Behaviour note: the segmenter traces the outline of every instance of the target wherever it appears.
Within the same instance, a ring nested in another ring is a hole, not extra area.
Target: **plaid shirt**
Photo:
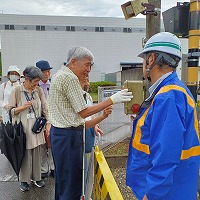
[[[87,107],[86,103],[83,97],[83,93],[77,76],[67,67],[63,67],[52,77],[51,86],[49,92],[49,96],[47,100],[48,104],[49,116],[49,120],[53,126],[60,128],[65,128],[73,126],[76,127],[80,125],[83,125],[84,121],[84,119],[80,117],[81,116],[77,113],[83,110]]]

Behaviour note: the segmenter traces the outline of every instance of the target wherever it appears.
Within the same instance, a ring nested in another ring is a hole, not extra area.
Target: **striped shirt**
[[[52,77],[51,86],[49,92],[49,96],[47,100],[48,104],[49,114],[49,120],[53,126],[60,128],[65,128],[73,126],[76,127],[80,125],[83,125],[84,121],[84,120],[78,113],[88,107],[87,106],[86,103],[83,97],[83,94],[78,77],[67,67],[63,67]]]

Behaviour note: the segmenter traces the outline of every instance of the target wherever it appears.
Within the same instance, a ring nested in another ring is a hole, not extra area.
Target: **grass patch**
[[[104,155],[127,155],[128,153],[129,145],[129,141],[123,141],[121,142],[120,142],[115,145],[109,149],[105,151],[104,150]]]

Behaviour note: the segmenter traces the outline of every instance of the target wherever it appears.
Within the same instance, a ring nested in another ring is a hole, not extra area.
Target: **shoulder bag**
[[[33,105],[31,106],[35,116],[36,120],[32,128],[32,132],[36,134],[39,134],[42,130],[45,125],[47,120],[46,119],[45,117],[41,116],[42,117],[37,117],[36,113],[33,107]],[[27,93],[24,91],[24,93],[26,97],[27,100],[30,101],[30,99]]]

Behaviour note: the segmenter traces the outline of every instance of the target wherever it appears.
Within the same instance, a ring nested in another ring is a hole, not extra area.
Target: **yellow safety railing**
[[[96,200],[123,200],[122,194],[121,193],[110,170],[110,169],[103,154],[96,145],[94,155],[95,153],[94,160],[94,192],[93,199]]]

